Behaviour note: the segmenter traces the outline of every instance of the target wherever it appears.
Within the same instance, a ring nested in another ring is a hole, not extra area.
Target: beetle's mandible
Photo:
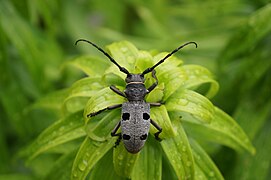
[[[165,61],[168,58],[185,46],[189,44],[194,44],[197,48],[197,44],[194,42],[188,42],[180,46],[168,54],[154,65],[146,69],[142,73],[136,74],[132,74],[125,68],[121,66],[106,52],[95,44],[87,40],[83,39],[78,39],[75,44],[79,42],[86,42],[90,44],[96,48],[100,51],[113,63],[118,67],[120,71],[126,74],[127,76],[125,80],[126,84],[126,88],[123,92],[113,85],[109,86],[111,90],[121,96],[125,97],[128,101],[122,104],[118,104],[111,106],[105,108],[95,112],[88,114],[87,117],[92,117],[97,115],[106,110],[111,110],[117,108],[122,108],[121,119],[112,131],[110,136],[119,136],[115,144],[115,147],[123,140],[124,145],[128,152],[133,153],[137,153],[141,150],[144,145],[149,133],[150,125],[151,123],[158,131],[154,135],[157,140],[161,140],[158,135],[162,132],[162,129],[155,121],[150,118],[150,106],[160,106],[160,102],[150,103],[145,102],[145,96],[153,90],[158,84],[158,80],[156,76],[155,68]],[[144,75],[151,72],[152,76],[156,80],[150,87],[146,88],[144,82],[145,82]],[[121,133],[117,133],[117,131],[121,126]]]

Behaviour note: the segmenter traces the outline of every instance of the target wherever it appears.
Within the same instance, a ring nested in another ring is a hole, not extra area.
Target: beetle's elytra
[[[145,143],[147,139],[151,123],[158,131],[154,134],[156,139],[160,141],[159,135],[162,131],[162,129],[155,121],[150,118],[150,106],[158,106],[162,105],[158,102],[152,103],[145,102],[145,96],[153,90],[158,84],[158,80],[154,69],[179,50],[185,46],[189,44],[194,44],[197,48],[197,44],[194,42],[188,42],[180,46],[167,55],[153,66],[145,69],[142,73],[136,74],[132,74],[125,68],[121,66],[107,53],[102,49],[95,44],[87,40],[83,39],[78,39],[75,44],[81,41],[89,43],[100,51],[113,63],[118,67],[120,71],[126,74],[127,76],[125,80],[126,84],[126,88],[123,92],[113,85],[109,86],[111,90],[121,96],[125,97],[128,101],[122,104],[118,104],[111,106],[105,108],[95,112],[88,114],[87,117],[92,117],[106,110],[111,110],[117,108],[122,108],[121,119],[112,131],[111,134],[113,136],[119,136],[115,144],[115,148],[122,140],[127,151],[131,153],[137,153],[141,150]],[[144,82],[145,82],[144,75],[151,72],[152,72],[152,76],[156,81],[150,87],[146,88]],[[121,133],[117,133],[117,131],[121,126]]]

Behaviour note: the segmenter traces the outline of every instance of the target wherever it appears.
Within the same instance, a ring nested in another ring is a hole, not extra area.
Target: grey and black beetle
[[[78,39],[75,44],[81,41],[89,43],[103,53],[113,63],[119,68],[119,70],[127,75],[126,80],[126,89],[122,93],[118,88],[113,85],[109,86],[111,90],[121,96],[127,98],[128,102],[107,107],[96,112],[93,112],[87,115],[87,117],[92,117],[97,115],[106,110],[111,110],[117,108],[122,108],[121,119],[112,131],[110,136],[119,136],[115,144],[115,148],[120,142],[122,138],[124,145],[128,152],[133,153],[137,153],[141,150],[144,145],[149,133],[150,125],[151,123],[158,131],[154,134],[156,139],[160,141],[159,135],[162,131],[162,129],[155,121],[150,118],[150,106],[160,106],[162,103],[149,103],[145,102],[145,96],[153,90],[158,84],[158,80],[154,69],[179,50],[185,46],[189,44],[193,44],[198,45],[194,42],[189,42],[182,45],[177,48],[167,55],[153,66],[145,70],[139,74],[133,74],[129,72],[126,68],[122,67],[107,53],[102,49],[95,44],[87,40],[83,39]],[[145,82],[144,75],[151,72],[152,72],[152,76],[156,81],[148,88],[145,87],[144,82]],[[117,133],[117,131],[121,126],[121,133]]]

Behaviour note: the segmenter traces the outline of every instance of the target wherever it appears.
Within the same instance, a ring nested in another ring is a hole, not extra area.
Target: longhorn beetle
[[[162,103],[149,103],[145,102],[145,96],[153,90],[158,84],[158,80],[156,76],[156,72],[154,69],[161,64],[168,58],[185,46],[189,44],[194,44],[197,48],[197,44],[194,42],[188,42],[180,46],[168,54],[154,65],[146,69],[142,73],[136,74],[132,74],[125,68],[121,66],[106,52],[95,44],[87,40],[83,39],[76,40],[75,46],[79,41],[85,42],[90,44],[100,51],[114,64],[119,68],[119,70],[127,75],[126,80],[126,88],[123,92],[113,85],[109,86],[111,90],[121,96],[126,97],[128,101],[122,104],[118,104],[110,106],[92,113],[88,114],[87,117],[92,117],[97,115],[101,113],[106,110],[110,110],[122,107],[121,119],[112,131],[110,136],[119,136],[115,144],[115,148],[120,142],[123,138],[124,145],[128,152],[132,153],[136,153],[140,151],[144,145],[149,133],[150,125],[151,123],[158,131],[154,134],[156,139],[160,141],[159,135],[162,131],[162,129],[154,120],[150,119],[150,106],[160,106]],[[152,72],[152,76],[156,81],[148,88],[145,87],[144,82],[145,82],[144,75],[151,72]],[[121,126],[121,133],[117,133],[117,131]]]

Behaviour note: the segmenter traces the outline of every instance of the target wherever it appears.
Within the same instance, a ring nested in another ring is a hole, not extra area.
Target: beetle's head
[[[129,73],[128,75],[127,73],[127,76],[125,80],[127,84],[138,83],[144,83],[145,80],[144,75],[138,74],[133,74]]]

